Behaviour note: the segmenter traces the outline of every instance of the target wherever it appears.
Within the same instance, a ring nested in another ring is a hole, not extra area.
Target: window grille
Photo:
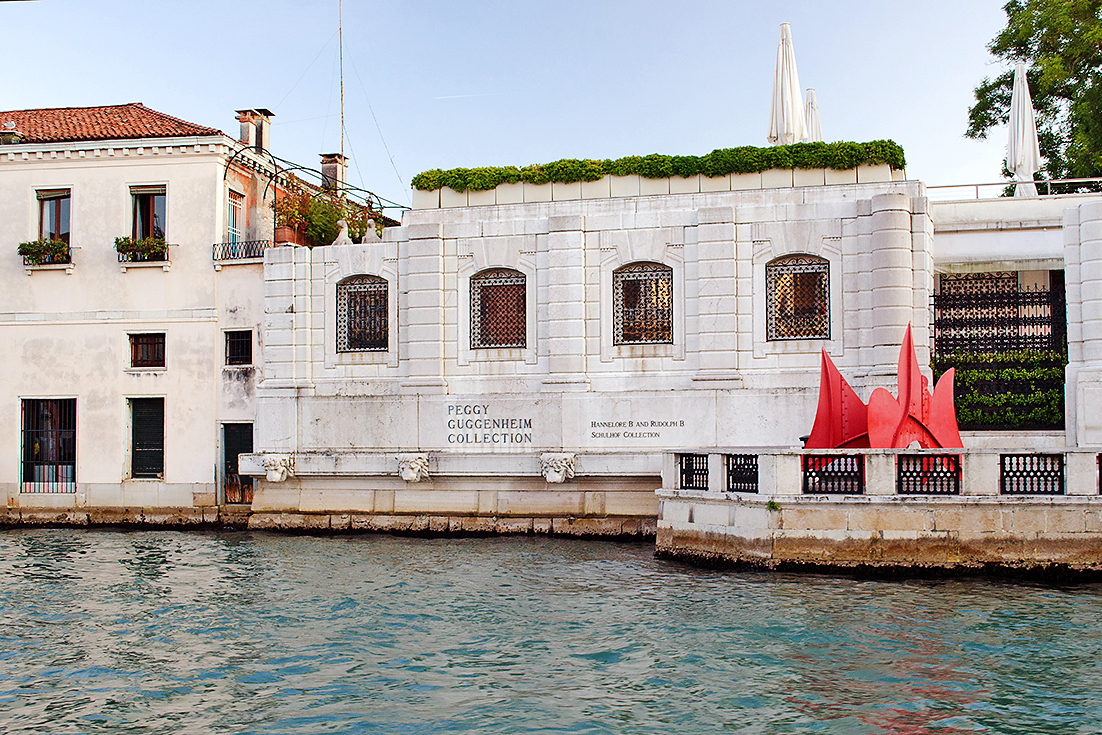
[[[767,339],[771,341],[794,339],[830,339],[829,282],[829,263],[825,259],[808,255],[794,255],[776,259],[766,265]]]
[[[471,348],[526,348],[526,276],[512,269],[492,269],[478,274],[470,280],[471,310]]]
[[[253,453],[253,428],[251,424],[223,424],[224,454],[224,469],[223,476],[225,503],[251,503],[253,498],[253,478],[239,473],[239,455]]]
[[[634,263],[616,270],[613,275],[613,338],[614,344],[667,344],[673,342],[673,272],[671,268],[654,263]]]
[[[738,454],[736,455],[726,455],[725,459],[726,467],[726,486],[727,492],[758,493],[758,456],[749,454]]]
[[[246,330],[242,331],[229,331],[225,332],[226,344],[226,350],[225,361],[226,365],[252,365],[252,330]]]
[[[22,404],[22,492],[47,493],[71,493],[76,491],[75,463],[76,445],[76,399],[23,399]]]
[[[707,490],[709,486],[708,473],[708,454],[682,454],[678,455],[680,475],[680,489]]]
[[[803,494],[863,494],[865,485],[865,466],[864,455],[802,455],[803,473]]]
[[[384,351],[389,348],[388,317],[388,282],[380,276],[352,276],[337,285],[337,352]]]
[[[920,455],[900,454],[897,461],[897,494],[906,495],[960,495],[961,471],[961,455],[924,454]]]
[[[163,478],[164,472],[164,398],[131,398],[131,478]]]
[[[244,240],[244,216],[243,212],[245,196],[232,190],[228,192],[227,225],[227,241],[231,243],[236,243]]]
[[[1060,454],[1005,454],[1000,456],[1000,492],[1005,495],[1057,495],[1064,494],[1064,456]]]
[[[130,334],[131,352],[131,368],[165,368],[165,333],[152,333],[150,334]]]

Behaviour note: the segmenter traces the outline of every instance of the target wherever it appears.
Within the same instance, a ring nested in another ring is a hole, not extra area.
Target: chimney
[[[348,158],[338,153],[321,154],[322,188],[328,191],[344,192],[345,188],[347,163]]]
[[[249,109],[237,110],[237,120],[241,123],[240,142],[259,151],[270,149],[270,118],[275,116],[270,110],[263,108],[253,108]]]

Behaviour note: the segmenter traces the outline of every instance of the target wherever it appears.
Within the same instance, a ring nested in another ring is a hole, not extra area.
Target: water
[[[1102,586],[1061,589],[982,581],[892,582],[704,571],[653,559],[651,546],[534,538],[421,540],[373,536],[318,538],[232,533],[0,531],[0,730],[13,733],[663,733],[1094,733],[1102,731]]]

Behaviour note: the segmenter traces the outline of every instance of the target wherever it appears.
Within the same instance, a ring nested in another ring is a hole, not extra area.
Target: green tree
[[[1004,7],[1008,24],[988,45],[989,51],[1000,60],[1011,65],[1011,69],[993,79],[985,78],[975,90],[976,103],[969,110],[968,137],[985,139],[989,130],[1008,121],[1013,81],[1013,62],[1027,63],[1027,79],[1036,113],[1040,150],[1045,160],[1045,171],[1050,178],[1081,178],[1102,176],[1102,0],[1011,0]]]

